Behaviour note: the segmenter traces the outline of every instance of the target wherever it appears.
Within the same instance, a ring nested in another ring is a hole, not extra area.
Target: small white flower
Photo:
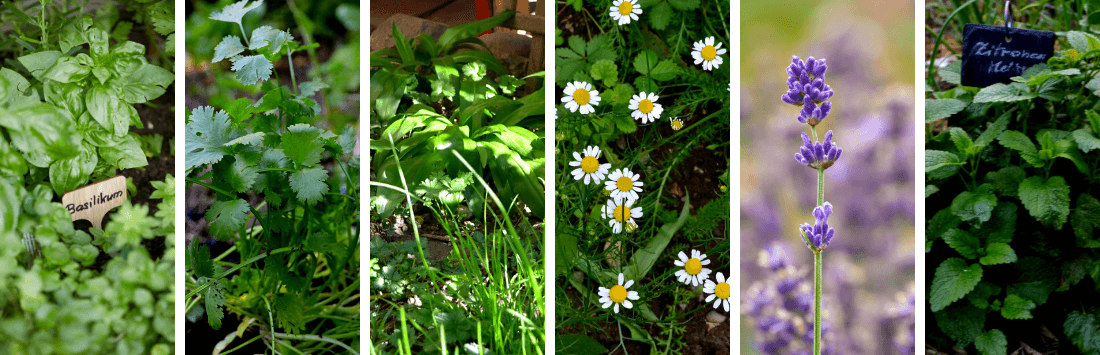
[[[672,120],[671,118],[671,126],[674,131],[677,131],[683,128],[683,121],[677,118],[673,118]]]
[[[654,93],[647,93],[643,91],[638,95],[634,95],[630,101],[628,108],[634,110],[631,116],[636,119],[640,119],[643,124],[652,122],[659,118],[663,111],[663,106],[655,101],[658,101],[658,96]]]
[[[729,300],[730,292],[730,286],[721,272],[716,272],[716,278],[718,282],[717,285],[709,279],[705,280],[703,292],[709,294],[705,300],[708,303],[714,300],[714,308],[717,309],[721,304],[727,313],[729,312],[730,304]]]
[[[642,191],[643,182],[639,181],[640,175],[636,174],[625,168],[613,171],[609,176],[605,184],[605,189],[611,191],[610,195],[613,199],[618,200],[625,199],[632,202],[638,199],[638,193]]]
[[[724,54],[728,51],[722,47],[721,49],[722,43],[719,42],[716,46],[713,35],[702,41],[695,42],[692,53],[695,65],[702,63],[704,70],[710,71],[715,68],[717,68],[723,63],[723,59],[720,55]]]
[[[625,275],[619,272],[618,279],[618,283],[610,289],[600,286],[598,292],[600,297],[599,301],[604,309],[611,307],[614,303],[614,312],[618,314],[619,308],[620,303],[626,308],[634,307],[630,300],[638,300],[639,298],[637,291],[627,291],[627,289],[633,285],[634,281],[630,280],[624,284]]]
[[[601,210],[603,218],[610,218],[609,225],[613,228],[613,233],[618,234],[625,229],[630,233],[638,227],[634,219],[643,217],[642,207],[633,207],[634,201],[620,201],[613,199],[609,199],[606,205]]]
[[[580,180],[583,176],[585,185],[588,185],[590,180],[598,184],[603,180],[611,167],[610,163],[599,164],[598,159],[601,153],[600,149],[596,146],[589,146],[583,150],[583,156],[577,152],[573,152],[574,158],[577,160],[569,162],[570,166],[579,167],[571,172],[575,180]]]
[[[708,260],[706,255],[701,253],[697,250],[691,249],[691,259],[682,251],[678,254],[680,260],[674,261],[675,265],[683,267],[683,269],[677,271],[675,274],[680,282],[694,286],[698,286],[709,277],[711,270],[702,266],[710,264],[710,260]]]
[[[589,114],[595,111],[592,106],[598,106],[600,99],[597,91],[592,90],[592,85],[586,82],[576,81],[567,84],[564,90],[565,97],[561,98],[561,102],[565,103],[565,107],[572,112],[577,112],[579,108],[580,114]]]
[[[612,19],[618,22],[618,25],[623,25],[628,24],[632,21],[638,21],[639,19],[638,15],[642,14],[642,10],[640,6],[637,2],[637,0],[616,0],[612,2],[612,6],[610,9],[610,15]]]

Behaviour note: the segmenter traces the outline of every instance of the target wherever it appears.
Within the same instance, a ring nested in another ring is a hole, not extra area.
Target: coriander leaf
[[[231,69],[236,72],[237,79],[244,85],[254,85],[261,81],[268,80],[272,74],[272,63],[262,55],[254,55],[238,58],[233,64]]]
[[[1079,350],[1093,354],[1100,351],[1100,320],[1094,315],[1077,311],[1073,311],[1067,317],[1063,325],[1067,336]]]
[[[926,99],[925,114],[926,123],[931,123],[938,120],[950,117],[966,108],[966,102],[955,99],[941,99],[937,100],[933,99]]]
[[[1032,217],[1045,224],[1051,225],[1059,231],[1067,220],[1069,213],[1069,187],[1062,176],[1054,176],[1044,182],[1043,177],[1033,176],[1021,182],[1019,189],[1019,196],[1024,206],[1030,213]]]
[[[217,279],[211,279],[199,278],[200,281],[210,282],[210,286],[205,289],[204,294],[204,301],[209,324],[215,330],[220,329],[222,320],[224,316],[222,308],[226,303],[226,298],[224,294],[224,290],[225,286]]]
[[[237,199],[230,201],[217,201],[213,203],[206,213],[206,218],[210,223],[210,232],[212,236],[221,241],[226,241],[233,237],[237,231],[243,227],[246,221],[246,215],[250,208],[249,204],[244,199]]]
[[[328,191],[328,186],[325,182],[328,177],[328,172],[320,167],[313,167],[298,171],[290,175],[289,180],[291,188],[296,191],[298,200],[305,202],[309,205],[313,205],[321,199],[324,193]]]
[[[979,225],[989,220],[998,201],[995,195],[991,194],[992,185],[988,184],[984,184],[978,187],[976,191],[964,191],[954,198],[950,207],[953,214],[957,216],[963,221],[970,221],[975,220]]]
[[[974,341],[977,348],[982,355],[1000,355],[1008,353],[1007,346],[1007,341],[1004,334],[999,330],[993,329],[977,337]]]
[[[305,327],[306,321],[304,318],[303,313],[308,307],[298,294],[290,292],[276,296],[276,316],[280,327],[285,328],[290,334],[296,334]]]
[[[958,305],[946,309],[940,312],[935,312],[934,315],[936,322],[940,329],[951,338],[957,341],[960,348],[964,347],[981,335],[986,319],[986,311],[981,309],[966,305]]]
[[[960,258],[949,258],[940,264],[935,273],[929,297],[932,311],[936,312],[942,310],[947,306],[960,299],[976,287],[982,277],[983,271],[981,265],[975,263],[968,267],[965,260]]]
[[[222,39],[222,40],[215,48],[214,58],[213,58],[212,63],[216,63],[222,60],[231,58],[241,53],[246,49],[241,42],[240,37],[233,35],[228,35]]]
[[[946,243],[958,252],[962,256],[969,259],[976,259],[979,255],[978,250],[981,246],[979,240],[967,232],[962,230],[953,228],[944,233],[942,237]]]
[[[1002,243],[990,243],[986,248],[986,255],[980,258],[980,263],[984,265],[995,265],[1015,262],[1017,261],[1017,257],[1013,249],[1008,244]]]
[[[1014,294],[1009,294],[1005,299],[1004,305],[1002,306],[1001,313],[1004,318],[1009,319],[1030,319],[1034,316],[1029,312],[1036,307],[1035,303],[1033,301],[1025,299]]]
[[[154,27],[154,31],[162,35],[167,35],[175,31],[174,18],[174,6],[168,2],[157,2],[149,8],[149,18]]]
[[[264,132],[255,132],[237,138],[230,141],[224,144],[227,147],[239,144],[250,145],[260,147],[265,137],[266,133]]]
[[[313,166],[317,164],[320,160],[323,147],[320,137],[320,133],[317,128],[304,124],[297,124],[288,128],[288,132],[282,135],[281,147],[288,158],[290,158],[300,168]]]
[[[254,29],[250,38],[250,44],[249,49],[256,50],[267,46],[273,42],[279,34],[283,32],[266,25],[258,28]]]
[[[221,11],[214,11],[209,18],[215,20],[227,22],[232,22],[240,24],[243,17],[246,13],[262,5],[263,1],[262,0],[254,2],[254,3],[248,0],[243,0],[224,7]]]
[[[192,241],[189,245],[186,255],[189,262],[191,271],[193,271],[196,276],[210,278],[214,277],[214,266],[212,261],[210,258],[209,250],[205,244],[197,241]]]
[[[1019,151],[1020,152],[1020,156],[1030,164],[1037,167],[1041,166],[1042,162],[1039,158],[1037,149],[1033,142],[1026,136],[1022,133],[1015,131],[1009,130],[1002,133],[998,136],[998,140],[1004,147]]]
[[[217,163],[228,151],[224,144],[241,135],[239,131],[234,129],[230,123],[228,114],[220,110],[215,114],[213,107],[206,106],[193,109],[186,127],[186,169],[189,171],[202,165]]]
[[[235,156],[225,159],[213,165],[214,178],[218,180],[216,185],[224,187],[233,192],[247,192],[252,186],[258,175],[258,170],[254,161],[250,163],[240,154]],[[260,153],[253,153],[258,161]]]
[[[342,154],[355,154],[355,149],[358,143],[357,136],[358,132],[356,128],[350,125],[347,125],[336,141],[342,149]]]

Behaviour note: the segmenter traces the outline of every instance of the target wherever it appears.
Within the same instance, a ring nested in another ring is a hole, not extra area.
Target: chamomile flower
[[[643,184],[639,179],[641,175],[635,174],[626,168],[622,168],[611,173],[605,183],[605,188],[611,192],[610,197],[616,200],[627,200],[632,202],[638,199],[638,193],[642,191],[641,187]]]
[[[711,272],[711,270],[702,266],[711,264],[706,255],[701,253],[697,250],[691,249],[691,259],[682,251],[678,254],[680,260],[674,261],[675,265],[683,267],[683,270],[678,270],[675,274],[680,282],[694,286],[697,286],[703,283],[703,280],[707,280]]]
[[[692,53],[691,53],[694,59],[694,64],[698,64],[702,63],[704,70],[710,71],[715,68],[718,68],[723,62],[721,55],[727,53],[726,49],[721,48],[722,44],[720,41],[716,46],[715,44],[714,37],[711,36],[702,41],[695,42]]]
[[[632,21],[638,21],[639,19],[638,15],[642,14],[642,10],[637,0],[616,0],[612,2],[612,6],[610,9],[610,15],[612,19],[618,22],[618,25],[623,25],[628,24]]]
[[[618,283],[610,289],[600,286],[598,292],[600,297],[599,301],[602,305],[602,308],[606,309],[610,307],[614,304],[614,312],[618,313],[620,303],[626,308],[634,307],[630,300],[639,300],[638,292],[626,290],[634,284],[634,280],[627,280],[624,285],[625,275],[619,272],[618,279]]]
[[[589,184],[590,180],[598,184],[605,178],[611,165],[610,163],[600,164],[598,160],[601,152],[598,146],[589,146],[583,150],[584,156],[577,152],[573,152],[573,156],[577,160],[569,162],[570,166],[579,167],[571,172],[575,180],[580,180],[583,176],[585,185]]]
[[[613,233],[617,234],[621,233],[625,229],[629,232],[634,230],[638,227],[634,219],[643,217],[642,207],[637,207],[633,206],[634,201],[621,201],[614,199],[609,199],[606,205],[602,209],[602,214],[604,218],[610,219],[609,224],[613,228]]]
[[[629,109],[634,110],[631,116],[636,119],[640,119],[643,124],[649,123],[657,120],[663,111],[663,106],[655,101],[658,101],[658,96],[654,93],[647,93],[643,91],[638,95],[633,96],[629,103]]]
[[[578,111],[582,114],[589,114],[595,111],[593,106],[597,106],[601,99],[596,91],[592,90],[592,85],[586,82],[575,81],[567,84],[564,90],[565,97],[561,98],[561,102],[565,103],[565,107],[572,112]]]
[[[683,126],[683,121],[677,118],[672,118],[671,121],[671,126],[674,131],[679,131]]]
[[[730,293],[730,286],[721,272],[716,273],[717,284],[709,279],[705,280],[703,292],[709,294],[705,300],[708,303],[714,300],[714,308],[717,309],[721,305],[723,306],[725,311],[729,313],[730,303],[729,299]]]

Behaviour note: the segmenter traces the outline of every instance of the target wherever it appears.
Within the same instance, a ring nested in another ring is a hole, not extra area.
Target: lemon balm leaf
[[[1067,220],[1069,213],[1069,187],[1062,176],[1054,176],[1046,180],[1040,176],[1033,176],[1020,183],[1019,190],[1019,197],[1024,206],[1035,219],[1047,225],[1051,225],[1055,230],[1060,230]]]
[[[942,310],[947,306],[960,299],[975,288],[983,276],[982,266],[976,263],[967,267],[966,260],[959,258],[950,258],[941,263],[936,270],[929,298],[932,311],[936,312]]]
[[[999,330],[993,329],[977,337],[974,341],[977,348],[982,355],[999,355],[1008,353],[1007,348],[1007,341],[1004,334]]]
[[[1029,312],[1036,307],[1035,303],[1033,301],[1025,299],[1015,294],[1009,294],[1005,299],[1005,301],[1001,311],[1002,316],[1007,319],[1030,319],[1034,316]]]

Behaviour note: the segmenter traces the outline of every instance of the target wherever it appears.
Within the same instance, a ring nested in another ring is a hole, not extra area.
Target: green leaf
[[[580,334],[564,334],[556,337],[556,353],[559,355],[594,355],[605,354],[609,351],[597,341],[587,336]]]
[[[198,280],[210,282],[210,286],[204,290],[204,302],[209,325],[216,330],[221,328],[221,320],[225,317],[222,308],[226,303],[226,298],[224,294],[225,290],[225,286],[217,279],[205,279],[201,278]]]
[[[299,333],[306,326],[306,320],[303,314],[308,308],[308,306],[298,293],[290,292],[276,296],[276,314],[279,327],[284,329],[293,334]]]
[[[63,53],[56,51],[43,51],[30,54],[17,58],[18,62],[26,68],[35,79],[42,79],[47,70],[52,67],[61,55]]]
[[[933,99],[926,99],[925,112],[925,119],[926,123],[931,123],[935,121],[949,117],[965,109],[967,105],[965,101],[954,99],[941,99],[937,100]]]
[[[25,159],[31,164],[41,168],[47,168],[52,160],[68,159],[78,155],[81,142],[80,134],[76,134],[69,113],[50,104],[40,102],[9,111],[0,108],[0,126],[8,128],[7,132],[11,143],[16,149],[23,153]]]
[[[219,11],[214,11],[209,18],[215,20],[227,22],[231,22],[240,24],[243,17],[246,13],[262,5],[263,1],[262,0],[254,2],[247,0],[244,0],[228,5]]]
[[[202,165],[217,163],[224,155],[228,154],[226,143],[242,135],[240,131],[233,128],[230,122],[229,115],[224,111],[219,110],[216,114],[212,107],[206,106],[193,109],[186,127],[186,143],[187,151],[185,155],[187,172]]]
[[[1100,150],[1100,140],[1089,128],[1083,128],[1074,131],[1072,134],[1074,140],[1082,152],[1087,153],[1093,150]]]
[[[288,128],[288,132],[282,135],[281,146],[285,154],[300,168],[311,167],[317,165],[320,160],[323,149],[323,145],[320,136],[320,130],[306,124],[298,124]]]
[[[149,7],[149,18],[154,27],[154,31],[162,35],[167,35],[175,31],[174,18],[174,7],[172,4],[165,2],[158,2]]]
[[[983,272],[981,265],[975,263],[968,267],[965,260],[960,258],[949,258],[940,264],[935,273],[929,297],[932,312],[936,312],[942,310],[952,303],[960,299],[976,287],[981,280]]]
[[[937,186],[933,185],[926,185],[925,193],[925,197],[926,199],[933,194],[939,191],[940,190]]]
[[[997,83],[981,89],[975,96],[973,102],[978,103],[1005,102],[1010,102],[1033,99],[1037,97],[1036,93],[1027,92],[1027,86],[1019,83],[1015,83],[1008,85],[1001,83]]]
[[[999,264],[1012,263],[1017,261],[1017,257],[1013,249],[1008,244],[1002,243],[990,243],[986,248],[986,255],[980,258],[980,263],[984,265],[995,265]]]
[[[969,149],[974,145],[974,143],[967,133],[962,129],[958,127],[952,127],[948,132],[951,140],[954,144],[958,152],[965,154],[968,156],[973,156]]]
[[[642,92],[653,93],[657,92],[658,88],[655,82],[651,78],[642,76],[635,79],[634,84],[635,88],[638,92]]]
[[[456,46],[464,40],[470,38],[476,38],[477,35],[500,25],[506,21],[514,17],[516,12],[512,10],[504,10],[494,16],[484,19],[450,27],[441,34],[437,43],[441,53],[450,53],[452,48]]]
[[[236,77],[243,85],[254,85],[261,81],[268,80],[272,74],[272,63],[262,55],[254,55],[238,58],[233,64],[231,69],[236,72]]]
[[[167,70],[158,66],[150,64],[144,64],[123,80],[116,82],[119,86],[119,96],[125,103],[134,104],[147,102],[159,97],[165,93],[167,88],[174,81],[174,75]]]
[[[663,30],[667,27],[671,20],[673,12],[672,11],[672,7],[667,2],[663,1],[646,11],[649,15],[649,23],[655,30]]]
[[[113,132],[115,136],[121,137],[128,132],[128,128],[131,122],[131,115],[137,114],[133,107],[124,103],[115,95],[118,93],[107,86],[95,85],[85,93],[85,102],[89,114],[103,127],[109,131]]]
[[[1016,204],[1006,201],[999,201],[993,213],[993,217],[989,222],[985,223],[977,230],[972,234],[980,240],[984,240],[987,245],[994,243],[1010,243],[1014,234],[1017,217],[1017,208]]]
[[[243,227],[246,221],[246,214],[250,211],[250,206],[244,199],[236,199],[229,201],[217,201],[213,203],[206,213],[206,218],[210,223],[210,232],[212,236],[222,241],[228,241]]]
[[[1076,31],[1068,31],[1066,34],[1067,39],[1073,49],[1077,50],[1080,53],[1085,53],[1091,50],[1090,42],[1097,41],[1096,37],[1084,32]]]
[[[935,312],[934,315],[937,324],[942,331],[950,337],[958,342],[957,346],[963,348],[982,334],[984,327],[987,311],[970,306],[964,305],[957,305],[959,306],[950,307],[940,312]]]
[[[1011,111],[1010,111],[1003,114],[975,139],[974,144],[978,146],[985,147],[989,145],[994,139],[1004,132],[1011,117],[1013,117]]]
[[[254,160],[250,162],[241,154],[225,159],[213,165],[213,175],[217,185],[232,192],[247,192],[258,177],[258,168],[255,164],[259,158],[258,153],[252,152],[244,152],[249,153],[255,156]]]
[[[987,309],[990,305],[989,298],[1000,293],[1002,289],[1001,287],[988,281],[981,281],[973,291],[966,296],[968,301],[974,306],[983,309]]]
[[[1094,354],[1100,351],[1100,320],[1095,315],[1073,310],[1067,317],[1063,325],[1067,336],[1078,349],[1085,353]]]
[[[680,68],[670,60],[666,59],[658,63],[651,72],[651,77],[658,81],[666,81],[674,79],[680,75]]]
[[[485,64],[480,62],[470,62],[466,64],[461,67],[461,72],[465,79],[469,81],[479,81],[483,79],[487,74],[487,68]]]
[[[926,243],[930,244],[933,241],[942,237],[947,231],[956,227],[961,221],[955,215],[950,212],[950,209],[945,208],[937,211],[927,225],[926,236]]]
[[[998,140],[1000,144],[1008,148],[1018,151],[1023,159],[1030,164],[1037,167],[1043,165],[1038,155],[1038,150],[1032,141],[1024,134],[1016,131],[1008,130],[998,135]]]
[[[669,0],[668,3],[678,10],[683,11],[687,11],[694,10],[700,6],[700,0]]]
[[[986,175],[985,180],[993,185],[996,191],[1003,196],[1017,196],[1019,184],[1026,178],[1026,174],[1024,170],[1018,166],[1012,166],[1006,167],[994,172],[991,172]]]
[[[636,71],[644,75],[650,75],[651,70],[657,65],[658,61],[656,53],[650,50],[644,50],[635,57],[633,64]]]
[[[618,82],[618,68],[614,61],[604,59],[597,62],[592,65],[589,72],[593,79],[598,80],[603,80],[604,86],[611,87],[615,86]]]
[[[974,259],[979,257],[978,249],[982,247],[979,240],[967,232],[962,230],[953,228],[944,233],[942,237],[946,243],[958,252],[959,254],[968,259]]]
[[[286,34],[282,31],[276,29],[265,25],[254,29],[250,38],[250,42],[249,49],[256,50],[263,48],[271,44],[278,46],[285,42],[286,38]]]
[[[1078,245],[1093,248],[1100,247],[1100,243],[1097,242],[1096,238],[1100,233],[1093,234],[1095,229],[1100,228],[1100,201],[1088,193],[1081,193],[1078,198],[1074,209],[1070,217],[1070,222],[1078,241]]]
[[[685,200],[680,216],[675,222],[662,226],[655,237],[642,249],[638,250],[632,257],[630,263],[626,265],[623,271],[627,279],[636,280],[642,280],[657,262],[660,256],[672,238],[681,227],[686,223],[690,213],[690,201]]]
[[[1059,231],[1067,220],[1069,213],[1069,187],[1062,176],[1055,176],[1045,181],[1041,176],[1033,176],[1021,182],[1019,189],[1019,196],[1024,206],[1034,218],[1047,225],[1051,225]]]
[[[220,62],[221,60],[233,58],[241,53],[246,49],[241,42],[240,37],[233,35],[228,35],[222,39],[222,41],[214,48],[214,58],[212,59],[212,63]]]
[[[1007,346],[1007,341],[1004,334],[999,330],[993,329],[977,337],[974,341],[977,348],[982,355],[1002,355],[1008,353]]]
[[[99,157],[96,153],[95,148],[86,143],[81,146],[79,155],[69,159],[56,160],[51,164],[49,169],[50,181],[57,196],[59,196],[77,188],[87,182],[95,167],[98,162]]]
[[[81,53],[74,57],[63,57],[58,59],[53,66],[44,73],[43,78],[65,83],[78,82],[86,78],[91,70],[92,63],[90,58],[85,54]]]
[[[312,167],[292,173],[289,179],[291,188],[296,192],[298,200],[302,201],[311,206],[320,201],[324,193],[328,191],[329,187],[325,182],[328,177],[328,172],[320,167]]]
[[[991,193],[992,188],[992,184],[983,184],[977,188],[975,192],[965,191],[956,196],[952,202],[951,207],[951,211],[963,221],[967,221],[976,220],[976,224],[984,223],[990,219],[993,211],[997,204],[997,197]]]
[[[960,167],[964,163],[961,157],[954,153],[950,152],[925,149],[925,168],[927,179],[931,180],[942,179],[952,176],[957,173]]]
[[[1035,302],[1020,297],[1015,294],[1009,294],[1005,299],[1004,305],[1002,306],[1001,313],[1004,318],[1009,319],[1031,319],[1033,315],[1029,312],[1036,307]]]

